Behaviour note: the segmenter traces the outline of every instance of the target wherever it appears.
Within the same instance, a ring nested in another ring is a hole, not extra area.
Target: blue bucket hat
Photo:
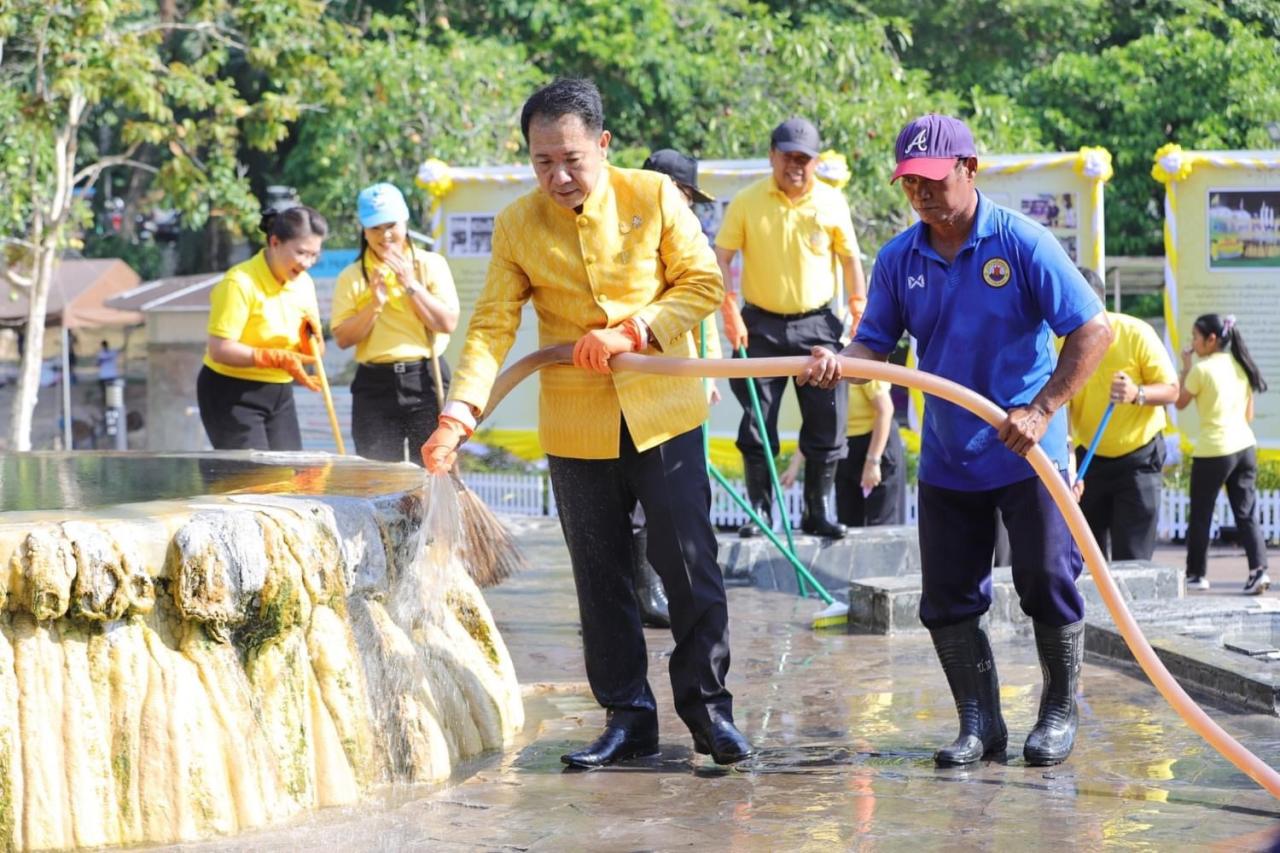
[[[370,228],[393,222],[408,221],[409,211],[403,195],[397,187],[388,183],[378,183],[366,188],[359,193],[357,201],[358,207],[358,217],[361,227]]]

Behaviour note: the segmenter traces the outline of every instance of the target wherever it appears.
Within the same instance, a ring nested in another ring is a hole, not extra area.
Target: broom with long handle
[[[455,469],[451,469],[450,476],[458,494],[460,519],[462,530],[461,544],[462,560],[473,580],[482,588],[496,586],[526,565],[523,557],[509,531],[483,501],[466,486]],[[445,398],[435,335],[428,329],[432,371],[439,413],[443,411]]]
[[[323,360],[319,354],[322,343],[319,332],[312,322],[307,322],[307,334],[312,340],[311,347],[316,354],[314,363],[316,371],[316,376],[320,384],[322,396],[325,404],[331,428],[339,455],[346,455],[345,445],[341,432]]]

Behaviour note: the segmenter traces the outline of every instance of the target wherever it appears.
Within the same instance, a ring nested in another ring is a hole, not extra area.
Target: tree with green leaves
[[[326,80],[337,86],[316,48],[334,29],[323,22],[324,4],[315,0],[269,0],[242,5],[225,0],[149,3],[138,0],[84,0],[74,3],[39,0],[9,0],[0,7],[0,229],[5,251],[0,257],[0,281],[28,291],[27,339],[9,431],[11,448],[28,451],[37,392],[48,297],[59,252],[88,216],[83,196],[108,169],[143,170],[153,176],[153,188],[194,227],[220,213],[242,223],[256,218],[258,207],[236,155],[241,140],[263,148],[275,145]],[[246,101],[229,81],[225,69],[236,61],[271,70],[271,83],[254,102]]]
[[[1280,41],[1258,21],[1242,21],[1211,3],[1183,4],[1190,11],[1161,20],[1152,30],[1124,44],[1106,48],[1099,53],[1066,53],[1028,76],[1018,100],[1039,115],[1042,131],[1051,145],[1069,150],[1088,144],[1104,145],[1113,152],[1116,174],[1108,190],[1107,249],[1118,254],[1161,254],[1163,189],[1150,178],[1152,156],[1162,145],[1173,141],[1188,149],[1246,149],[1274,147],[1265,126],[1280,117],[1280,91],[1275,72],[1280,66]]]
[[[284,179],[299,188],[302,201],[325,212],[337,229],[354,243],[357,231],[354,214],[356,193],[362,188],[378,181],[394,182],[419,209],[419,221],[426,210],[427,196],[412,187],[418,166],[430,156],[453,165],[496,164],[520,160],[519,112],[524,99],[547,78],[526,60],[523,49],[486,38],[466,38],[433,23],[423,28],[404,18],[373,15],[363,29],[327,59],[333,72],[343,81],[343,89],[320,110],[306,114],[297,126],[294,146],[284,165]]]

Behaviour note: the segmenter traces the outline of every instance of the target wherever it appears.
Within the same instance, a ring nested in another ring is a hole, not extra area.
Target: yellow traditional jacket
[[[606,166],[578,213],[557,205],[539,189],[523,196],[501,211],[496,219],[486,283],[469,324],[459,365],[453,376],[450,398],[482,410],[519,325],[522,306],[531,298],[538,317],[540,347],[574,342],[589,331],[615,326],[633,315],[647,324],[654,342],[644,354],[683,358],[698,357],[692,330],[722,302],[723,284],[715,259],[695,216],[674,184],[660,173]],[[701,425],[709,414],[701,379],[654,376],[622,371],[607,375],[559,364],[540,372],[539,439],[546,454],[571,458],[602,459],[619,457],[620,421],[624,417],[637,449],[645,450]]]

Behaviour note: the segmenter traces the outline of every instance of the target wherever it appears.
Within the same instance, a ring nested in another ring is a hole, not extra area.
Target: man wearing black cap
[[[700,189],[697,182],[698,163],[695,159],[673,149],[659,149],[651,153],[642,166],[646,170],[661,172],[671,177],[691,205],[698,203],[711,203],[715,201],[714,197]]]
[[[994,203],[976,189],[977,153],[969,127],[954,117],[930,114],[908,123],[897,138],[895,175],[920,221],[884,245],[877,256],[866,314],[844,356],[885,361],[905,331],[915,337],[920,368],[979,392],[1009,413],[998,429],[958,406],[932,397],[926,404],[919,471],[919,534],[922,575],[921,620],[930,632],[960,718],[960,736],[934,754],[937,764],[951,767],[1005,754],[1008,738],[991,647],[979,620],[992,604],[991,570],[997,508],[1009,533],[1014,584],[1022,611],[1031,618],[1044,681],[1037,720],[1022,749],[1028,765],[1043,766],[1064,762],[1073,749],[1078,713],[1075,700],[1083,654],[1084,602],[1075,584],[1083,558],[1049,493],[1024,458],[1038,443],[1066,477],[1068,444],[1065,405],[1097,368],[1113,337],[1101,304],[1054,236],[1037,222]],[[838,360],[818,355],[806,369],[804,380],[833,386],[841,378]],[[1053,340],[1066,338],[1056,360]]]
[[[847,202],[839,191],[815,179],[821,143],[817,129],[804,118],[791,118],[778,125],[772,133],[769,159],[773,173],[743,190],[731,201],[716,239],[716,255],[727,285],[722,311],[726,335],[734,351],[745,346],[750,357],[810,355],[815,348],[838,351],[842,325],[829,306],[837,289],[837,260],[852,304],[861,306],[866,289],[859,253]],[[813,385],[795,384],[802,417],[799,446],[805,460],[803,531],[837,539],[844,535],[844,527],[832,521],[828,505],[838,462],[847,455],[846,432],[847,395]],[[736,444],[743,455],[748,497],[762,519],[770,519],[772,501],[765,442],[754,417],[746,380],[731,380],[731,385],[744,410]],[[759,379],[759,400],[765,416],[769,454],[778,451],[777,419],[787,378]],[[741,311],[730,267],[736,253],[742,252]],[[752,537],[759,531],[749,522],[739,533]]]

